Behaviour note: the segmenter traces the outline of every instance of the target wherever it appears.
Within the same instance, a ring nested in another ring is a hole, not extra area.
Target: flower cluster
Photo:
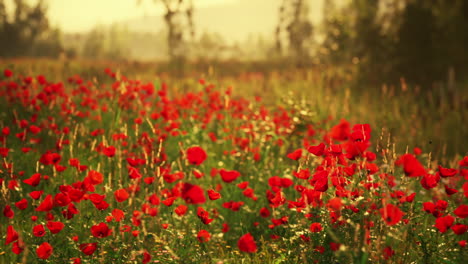
[[[102,85],[76,75],[69,78],[67,83],[51,81],[41,75],[35,78],[6,70],[0,81],[0,97],[4,119],[0,124],[0,235],[5,241],[3,248],[7,261],[18,262],[25,256],[30,264],[45,259],[59,263],[117,263],[162,261],[166,263],[191,260],[188,256],[200,255],[202,263],[212,261],[210,255],[223,249],[226,259],[235,259],[240,254],[286,254],[279,249],[288,248],[291,259],[302,262],[320,259],[326,262],[345,262],[353,260],[416,262],[432,257],[461,260],[467,257],[466,246],[468,223],[468,155],[443,165],[431,162],[430,156],[419,149],[400,155],[387,148],[376,148],[372,141],[372,130],[369,124],[352,124],[343,119],[338,122],[329,119],[304,126],[298,125],[296,110],[282,107],[268,107],[234,95],[231,87],[224,90],[202,81],[190,92],[180,92],[164,83],[159,86],[126,78],[106,69],[107,78]]]

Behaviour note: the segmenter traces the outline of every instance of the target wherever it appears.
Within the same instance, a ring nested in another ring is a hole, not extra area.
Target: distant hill
[[[272,36],[278,19],[278,10],[281,2],[278,0],[239,0],[228,4],[208,6],[196,9],[194,15],[194,21],[196,29],[198,33],[207,32],[217,32],[228,42],[236,41],[241,42],[245,40],[249,35],[257,35]],[[119,24],[126,25],[130,31],[143,32],[151,32],[155,33],[161,31],[165,26],[164,21],[162,16],[147,16],[117,23]],[[311,9],[311,18],[316,22],[320,20],[321,16],[321,8],[320,1],[314,0]]]
[[[194,16],[195,31],[197,35],[196,39],[199,50],[208,51],[202,57],[210,55],[228,54],[236,53],[235,57],[260,58],[265,56],[274,41],[274,33],[278,18],[280,0],[238,0],[223,4],[205,6],[195,9]],[[97,27],[102,37],[92,37],[91,32],[81,33],[64,33],[65,48],[73,49],[78,55],[83,55],[84,49],[88,42],[100,42],[102,50],[119,49],[121,55],[127,58],[143,61],[167,58],[166,26],[162,15],[152,15],[115,22],[113,25]],[[312,21],[317,23],[321,17],[321,0],[310,0],[313,5],[310,11]],[[112,40],[110,36],[115,29],[119,32]],[[212,45],[217,46],[225,47],[217,51]],[[121,40],[116,43],[115,39]],[[204,38],[205,42],[201,43]]]

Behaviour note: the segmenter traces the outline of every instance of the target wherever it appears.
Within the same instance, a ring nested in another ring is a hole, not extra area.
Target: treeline
[[[339,6],[336,1],[325,1],[324,12],[323,31],[325,38],[322,44],[321,55],[322,61],[334,64],[349,63],[357,63],[359,70],[359,76],[367,81],[381,82],[383,80],[398,82],[402,78],[409,82],[428,86],[435,81],[444,81],[451,78],[466,78],[468,55],[468,0],[462,0],[352,0],[346,5]]]
[[[278,22],[276,28],[272,28],[270,35],[249,37],[244,43],[227,43],[220,34],[198,31],[193,19],[194,7],[189,0],[155,0],[159,4],[163,3],[166,12],[161,21],[166,26],[161,31],[151,33],[131,32],[124,25],[98,26],[85,34],[61,34],[59,30],[51,28],[48,21],[44,1],[40,0],[34,5],[24,0],[12,0],[13,12],[8,13],[4,1],[0,0],[0,57],[39,56],[77,58],[147,61],[162,60],[184,61],[209,61],[238,60],[272,61],[284,68],[293,67],[308,67],[314,65],[342,65],[356,69],[358,79],[376,83],[397,83],[402,81],[429,86],[436,82],[466,78],[468,55],[468,0],[324,0],[322,21],[318,26],[312,23],[310,17],[311,0],[283,0],[278,11]]]
[[[38,1],[35,5],[30,5],[27,1],[19,0],[9,1],[13,4],[12,12],[8,12],[6,4],[4,0],[0,0],[0,57],[36,56],[55,57],[64,52],[60,39],[60,30],[51,28],[46,14],[47,8],[42,0]]]

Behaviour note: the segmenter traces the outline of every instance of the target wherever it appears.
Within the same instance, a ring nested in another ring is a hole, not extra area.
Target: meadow
[[[64,63],[49,60],[35,61],[24,59],[0,63],[0,187],[0,251],[0,263],[462,263],[467,259],[468,219],[468,93],[465,84],[452,87],[442,84],[429,89],[405,84],[372,87],[353,83],[353,68],[317,68],[299,71],[241,71],[233,73],[209,66],[178,77],[165,68],[154,69],[145,64],[115,65],[94,62]]]

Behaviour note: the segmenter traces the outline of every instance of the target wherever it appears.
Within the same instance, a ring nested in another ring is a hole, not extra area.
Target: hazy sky
[[[83,33],[91,30],[98,25],[109,25],[114,23],[127,26],[129,30],[144,32],[159,32],[165,25],[163,20],[157,21],[166,11],[160,0],[44,0],[48,8],[49,21],[52,26],[58,28],[67,33]],[[279,7],[283,0],[192,0],[195,8],[194,21],[197,33],[207,32],[220,34],[226,41],[242,41],[253,34],[272,35],[278,22]],[[323,9],[323,0],[308,0],[312,22],[316,24],[321,21]],[[7,8],[11,13],[13,6],[13,0],[5,0]],[[33,5],[39,0],[25,0]]]
[[[136,0],[48,0],[49,14],[52,25],[57,26],[67,32],[78,32],[87,31],[97,24],[110,24],[117,21],[123,21],[134,18],[144,16],[159,15],[164,12],[163,6],[159,4],[155,5],[152,0],[142,0],[138,6]],[[202,8],[212,6],[228,6],[237,1],[246,1],[244,0],[193,0],[195,8]],[[269,1],[276,2],[274,0]]]

